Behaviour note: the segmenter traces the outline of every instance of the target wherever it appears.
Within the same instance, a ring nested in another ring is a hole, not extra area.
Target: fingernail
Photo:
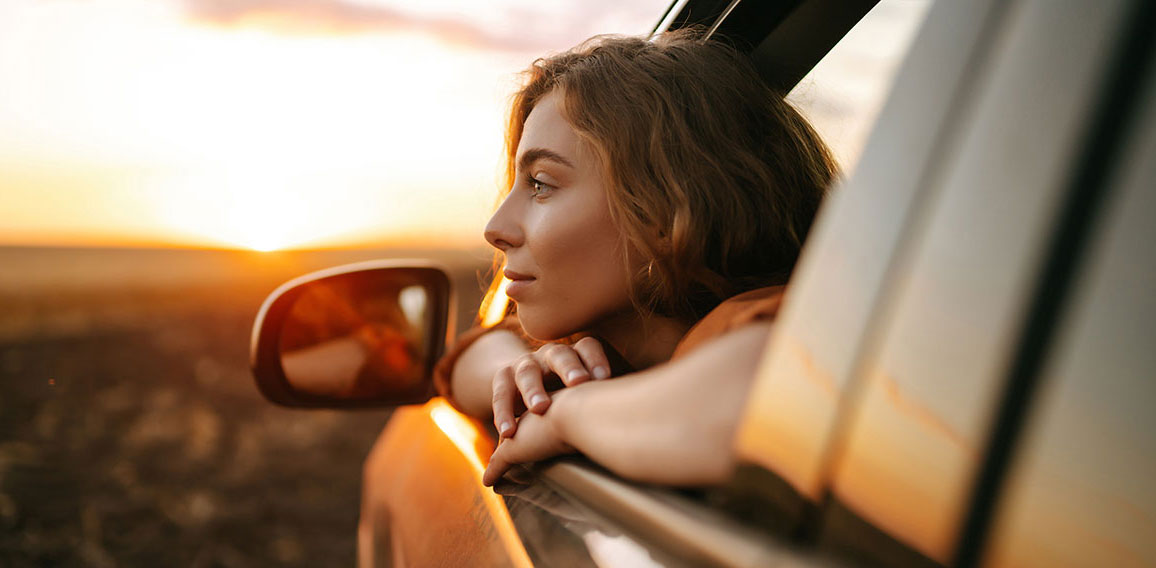
[[[609,370],[605,367],[601,366],[596,366],[593,370],[593,375],[596,380],[600,380],[608,378],[610,374]]]
[[[568,382],[573,382],[579,379],[586,377],[587,373],[583,370],[575,369],[570,371],[567,375]]]
[[[499,434],[504,437],[508,431],[509,432],[513,425],[508,421],[503,421],[499,426]]]
[[[536,394],[531,399],[531,407],[535,408],[543,404],[548,402],[548,397],[543,394]]]

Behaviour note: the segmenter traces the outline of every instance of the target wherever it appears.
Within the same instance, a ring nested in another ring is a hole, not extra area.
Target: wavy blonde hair
[[[693,323],[726,298],[748,290],[787,282],[819,204],[838,170],[829,150],[806,120],[760,79],[749,59],[723,42],[702,40],[702,30],[679,30],[652,38],[597,36],[566,52],[538,59],[524,73],[525,84],[513,96],[506,134],[506,189],[515,185],[516,153],[526,119],[537,102],[549,92],[560,92],[563,115],[604,166],[612,217],[620,229],[633,267],[641,257],[645,268],[636,275],[632,295],[638,308]]]

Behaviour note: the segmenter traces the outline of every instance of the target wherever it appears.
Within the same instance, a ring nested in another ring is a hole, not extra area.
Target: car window
[[[839,404],[856,366],[859,349],[868,333],[877,300],[888,284],[890,265],[905,235],[909,217],[919,211],[931,192],[922,181],[941,129],[957,120],[952,110],[968,79],[969,60],[974,57],[992,1],[971,4],[939,3],[931,13],[919,41],[923,48],[909,56],[865,153],[870,159],[828,197],[792,277],[790,295],[776,321],[776,327],[749,401],[736,443],[742,460],[768,470],[814,502],[821,499],[824,459]],[[898,161],[910,167],[893,167]]]
[[[883,0],[868,13],[803,79],[788,95],[788,100],[805,114],[831,148],[845,175],[849,175],[857,164],[868,134],[885,100],[902,59],[927,13],[932,0]]]
[[[775,382],[763,380],[754,395],[737,445],[747,461],[759,465],[741,466],[738,475],[722,495],[711,495],[738,515],[751,519],[774,533],[789,534],[803,521],[811,504],[820,501],[819,487],[814,484],[825,443],[826,424],[832,416],[832,395],[839,388],[832,377],[815,369],[814,352],[803,345],[809,338],[789,338],[785,332],[775,340],[784,345],[775,362],[766,361],[760,375],[777,377]],[[864,143],[864,136],[878,113],[906,51],[927,14],[929,1],[887,0],[871,9],[792,91],[787,98],[807,116],[824,137],[849,175]],[[833,331],[852,339],[856,329],[841,318],[826,321],[837,329],[818,323],[819,334],[829,338]],[[878,201],[881,209],[893,211],[872,220],[884,220],[894,214],[901,215],[909,195],[904,194]],[[794,327],[787,313],[779,315],[780,327]],[[889,229],[902,224],[892,219],[884,223]],[[801,315],[802,321],[817,322],[812,316]],[[788,377],[800,380],[794,383],[781,380]],[[760,503],[755,514],[751,502]],[[818,302],[829,306],[829,297]],[[930,118],[920,124],[935,124]]]

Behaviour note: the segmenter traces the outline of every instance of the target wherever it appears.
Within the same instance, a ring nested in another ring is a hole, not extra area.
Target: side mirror
[[[250,350],[250,364],[259,390],[270,401],[291,407],[356,407],[389,406],[425,402],[436,393],[431,379],[433,367],[445,348],[448,330],[452,330],[451,287],[446,271],[430,263],[416,260],[382,260],[345,265],[312,273],[282,284],[263,303],[254,325]]]

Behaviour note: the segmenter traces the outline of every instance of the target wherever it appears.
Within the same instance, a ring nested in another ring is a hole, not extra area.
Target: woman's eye
[[[555,188],[554,187],[533,177],[528,179],[530,187],[530,195],[536,198],[543,197]]]

